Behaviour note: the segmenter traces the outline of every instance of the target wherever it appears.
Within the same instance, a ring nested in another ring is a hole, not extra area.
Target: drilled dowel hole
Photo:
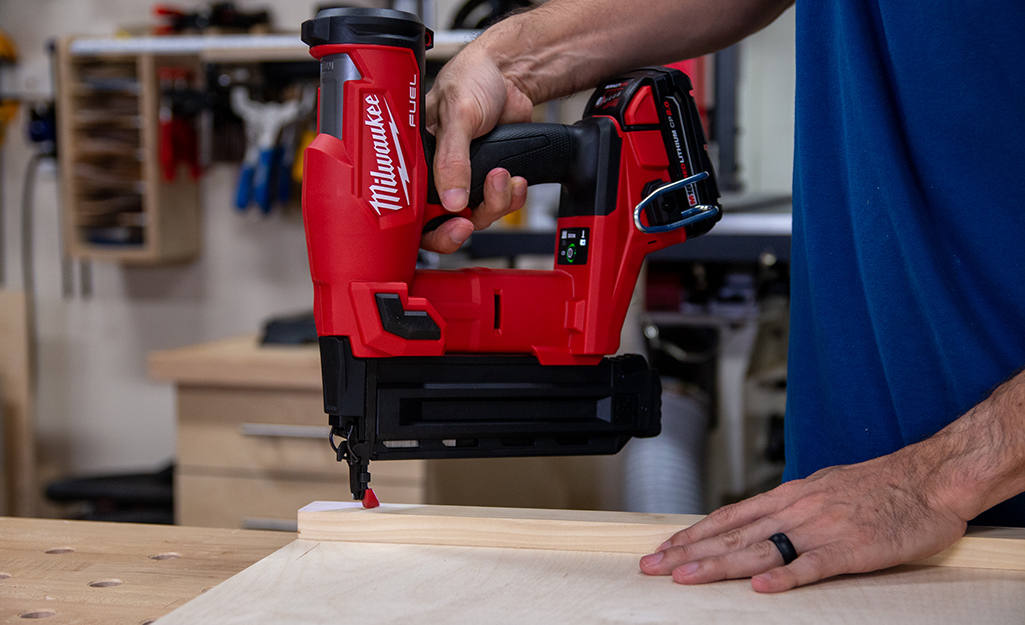
[[[57,548],[52,548],[45,551],[46,554],[64,554],[71,553],[75,551],[75,549],[70,547],[55,547]]]
[[[51,617],[56,615],[56,612],[52,610],[34,610],[19,614],[19,617],[25,619],[38,619]]]
[[[118,586],[124,583],[121,579],[106,579],[104,580],[99,580],[93,581],[88,583],[88,586],[96,588],[105,588]]]
[[[181,554],[174,552],[167,552],[163,553],[160,553],[149,556],[150,559],[157,560],[167,560],[179,558],[181,557]]]

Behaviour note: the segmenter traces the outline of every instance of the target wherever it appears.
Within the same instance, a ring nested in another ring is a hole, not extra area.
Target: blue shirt
[[[989,391],[1025,365],[1025,43],[1025,1],[1003,0],[909,2],[905,0],[797,0],[797,82],[792,279],[791,342],[789,356],[786,479],[802,478],[824,467],[868,460],[929,437],[986,397]],[[1025,496],[995,507],[981,522],[1025,526]]]

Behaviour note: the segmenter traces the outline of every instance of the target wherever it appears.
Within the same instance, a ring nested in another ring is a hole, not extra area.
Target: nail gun
[[[435,140],[424,130],[423,103],[424,56],[434,36],[413,14],[381,9],[326,9],[302,25],[302,37],[321,64],[319,132],[304,153],[303,209],[322,363],[325,404],[337,459],[349,463],[352,497],[362,500],[370,481],[370,460],[592,454],[616,454],[632,436],[649,437],[660,433],[660,380],[641,355],[605,357],[618,349],[622,324],[645,255],[707,232],[721,216],[717,188],[687,75],[667,68],[642,68],[601,84],[592,95],[583,118],[575,124],[517,124],[501,126],[471,143],[471,207],[482,202],[485,175],[498,166],[533,183],[561,183],[555,264],[549,271],[487,269],[417,270],[415,266],[421,233],[453,215],[442,209],[431,175]]]

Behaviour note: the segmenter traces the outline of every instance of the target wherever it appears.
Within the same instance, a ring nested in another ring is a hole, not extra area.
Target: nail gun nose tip
[[[368,488],[365,493],[362,503],[363,507],[367,509],[377,508],[380,504],[379,501],[374,493],[373,489]]]

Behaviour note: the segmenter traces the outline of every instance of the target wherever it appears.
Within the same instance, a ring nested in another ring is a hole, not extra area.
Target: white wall
[[[94,289],[91,298],[61,296],[56,176],[53,167],[41,168],[36,192],[34,229],[39,350],[38,434],[44,456],[60,455],[64,470],[74,473],[154,467],[172,458],[174,451],[174,404],[171,386],[146,379],[146,352],[255,331],[268,315],[309,309],[312,299],[301,223],[295,218],[248,219],[234,213],[232,196],[237,169],[223,164],[210,170],[203,179],[203,254],[195,263],[161,268],[131,268],[109,263],[93,263]],[[17,44],[22,58],[17,67],[4,73],[3,89],[34,97],[49,97],[49,62],[44,52],[47,39],[72,34],[111,35],[117,26],[136,26],[150,23],[150,0],[4,0],[0,5],[0,25]],[[26,143],[21,120],[10,128],[3,150],[3,185],[5,218],[6,286],[21,287],[20,205],[23,179],[30,148]],[[248,1],[236,2],[243,7],[271,6],[278,26],[294,28],[313,13],[314,1]]]
[[[769,27],[751,36],[741,44],[738,78],[738,153],[739,175],[745,191],[768,194],[790,194],[792,182],[795,70],[795,11],[792,6]]]
[[[174,454],[174,404],[171,386],[147,380],[144,362],[149,351],[256,331],[267,316],[310,308],[311,296],[302,227],[296,218],[247,219],[236,215],[231,205],[236,169],[217,165],[203,178],[204,234],[202,257],[192,264],[161,268],[128,268],[108,263],[93,263],[94,289],[92,297],[61,297],[56,177],[52,166],[41,169],[36,195],[34,228],[39,349],[38,434],[45,454],[59,457],[63,470],[74,473],[156,467]],[[742,59],[741,116],[741,174],[750,189],[789,190],[792,123],[792,14],[745,45]],[[151,0],[3,0],[0,4],[0,26],[20,48],[21,60],[16,68],[4,70],[2,87],[32,97],[50,97],[49,66],[44,50],[49,38],[72,34],[110,35],[116,27],[150,23]],[[2,191],[5,228],[6,287],[20,288],[19,216],[22,181],[31,148],[25,142],[22,119],[11,127],[3,147]],[[294,28],[313,13],[314,0],[236,0],[241,7],[272,7],[278,26]],[[449,15],[456,0],[438,2],[439,14]]]

